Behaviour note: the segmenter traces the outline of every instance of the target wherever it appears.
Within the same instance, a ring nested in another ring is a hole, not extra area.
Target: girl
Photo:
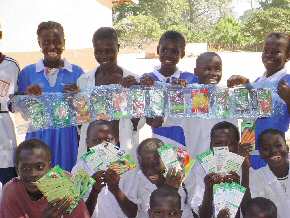
[[[19,92],[32,95],[40,95],[44,93],[61,92],[66,93],[75,92],[77,89],[76,82],[80,75],[83,74],[83,70],[78,66],[70,64],[67,60],[61,58],[65,45],[63,26],[56,22],[49,21],[40,23],[37,30],[38,42],[43,54],[43,59],[34,64],[27,66],[21,71],[18,82]],[[65,170],[70,171],[76,162],[78,145],[78,136],[76,127],[66,127],[68,128],[48,129],[40,130],[35,132],[27,133],[26,139],[36,138],[40,139],[50,146],[52,153],[52,165],[58,164]]]

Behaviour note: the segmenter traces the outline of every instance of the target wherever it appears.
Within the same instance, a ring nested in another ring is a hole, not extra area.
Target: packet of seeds
[[[176,169],[177,171],[182,170],[183,170],[179,160],[178,157],[177,150],[172,145],[168,144],[164,144],[164,145],[159,148],[158,147],[158,152],[162,161],[166,168],[166,173],[167,173],[169,169]]]
[[[208,113],[209,111],[209,90],[206,88],[201,88],[203,89],[198,89],[192,90],[192,113]]]
[[[255,121],[253,120],[243,120],[241,123],[241,144],[248,144],[252,145],[252,151],[256,150],[255,149]]]
[[[112,93],[112,114],[113,120],[119,120],[122,118],[128,117],[129,116],[128,107],[128,90],[118,86],[116,87],[115,87]]]
[[[135,87],[133,87],[130,91],[130,107],[131,117],[136,118],[140,118],[145,116],[146,95],[145,93],[146,91],[142,89]]]
[[[204,169],[206,173],[207,174],[216,172],[217,169],[216,164],[216,159],[214,157],[213,151],[210,149],[206,151],[198,155],[197,154],[197,159]]]
[[[169,88],[168,91],[168,99],[169,115],[174,117],[177,116],[184,116],[186,113],[186,106],[185,99],[184,90],[180,88]]]
[[[271,116],[273,108],[272,107],[272,94],[271,89],[267,89],[263,88],[264,89],[260,88],[262,89],[257,89],[257,98],[259,111],[259,115],[263,117],[266,117]]]

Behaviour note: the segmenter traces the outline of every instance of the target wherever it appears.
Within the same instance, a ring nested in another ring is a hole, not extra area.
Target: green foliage
[[[275,8],[282,8],[290,10],[290,4],[289,0],[260,0],[259,3],[262,8],[262,9],[266,10],[264,9]]]
[[[143,15],[139,15],[133,16],[129,16],[122,19],[118,22],[114,26],[120,38],[121,44],[121,45],[142,47],[143,44],[149,43],[155,41],[157,41],[162,32],[162,31],[159,24],[156,19],[150,16]]]
[[[244,37],[241,32],[241,24],[233,17],[225,17],[221,19],[220,19],[213,29],[208,40],[212,44],[216,47],[220,47],[229,49],[233,50],[241,47],[244,45],[245,41]]]
[[[290,11],[289,9],[273,8],[269,8],[271,9],[263,10],[259,10],[248,17],[244,24],[244,26],[242,29],[243,33],[248,37],[252,37],[250,44],[255,45],[259,45],[260,47],[263,43],[265,37],[268,33],[273,32],[285,32],[290,33]]]

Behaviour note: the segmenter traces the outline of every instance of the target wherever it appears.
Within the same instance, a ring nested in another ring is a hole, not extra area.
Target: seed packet
[[[238,117],[243,116],[248,116],[246,115],[250,114],[250,98],[249,91],[247,88],[243,87],[239,87],[233,89],[231,101],[232,101],[233,112],[233,116],[237,116]]]
[[[230,112],[229,97],[229,90],[227,89],[216,89],[214,93],[213,94],[213,102],[212,106],[213,110],[213,116],[219,118],[224,118],[228,117]]]
[[[74,117],[75,119],[75,123],[79,125],[84,123],[88,123],[91,121],[90,106],[89,94],[85,93],[80,93],[73,95],[70,101],[73,112]]]
[[[252,146],[252,151],[256,150],[255,149],[255,121],[251,120],[243,120],[241,124],[241,144],[251,144]]]
[[[52,124],[54,128],[64,127],[72,125],[72,120],[71,111],[69,105],[69,104],[65,99],[65,98],[60,97],[51,95],[49,99],[51,100],[52,104],[51,103],[52,115],[51,113],[52,119]]]
[[[239,184],[235,183],[231,183],[230,186],[230,193],[227,198],[227,204],[230,211],[230,216],[231,218],[235,218],[236,215],[241,203],[243,198],[246,191],[246,188],[242,186]]]
[[[213,147],[214,156],[216,164],[216,173],[226,173],[225,170],[227,156],[229,152],[228,146],[224,146],[220,147]]]
[[[176,169],[177,171],[182,170],[182,167],[178,158],[177,151],[177,149],[173,147],[173,146],[169,144],[166,144],[158,148],[158,152],[162,161],[166,168],[166,172],[168,172],[169,169]]]
[[[124,117],[128,117],[129,116],[128,109],[128,90],[124,89],[116,89],[116,90],[112,92],[112,114],[113,120],[118,120]]]
[[[111,119],[110,114],[110,110],[111,98],[110,94],[108,90],[108,86],[98,86],[92,91],[90,99],[91,107],[91,111],[93,115],[93,118],[96,119],[110,120]]]
[[[148,93],[148,99],[147,104],[148,102],[147,111],[147,117],[162,117],[164,116],[165,108],[165,93],[163,89],[159,88],[151,88],[153,89],[149,89],[147,93]]]
[[[168,99],[169,115],[174,117],[175,116],[185,116],[186,112],[186,108],[185,99],[184,90],[179,88],[173,89],[175,88],[169,88],[168,91]]]
[[[194,166],[195,160],[190,157],[189,152],[182,148],[183,147],[178,147],[177,150],[177,156],[182,166],[184,173],[186,179],[189,174],[193,166]]]
[[[73,183],[78,194],[79,198],[83,198],[90,189],[91,191],[92,186],[94,185],[95,181],[87,172],[83,170],[79,170],[73,177]]]
[[[131,116],[134,118],[140,118],[145,116],[145,107],[146,101],[145,90],[141,89],[133,88],[130,90],[130,94]]]
[[[225,193],[224,183],[219,183],[221,184],[214,184],[213,188],[213,192],[214,208],[215,214],[218,215],[221,210],[226,208],[227,207],[225,198],[226,192]]]
[[[207,174],[211,173],[216,172],[216,158],[215,160],[214,155],[211,149],[210,149],[206,151],[198,155],[197,154],[197,159],[204,169],[206,173]]]
[[[209,111],[209,91],[207,88],[204,88],[200,89],[192,90],[192,113],[208,113]]]
[[[262,89],[257,89],[257,98],[259,111],[259,115],[264,117],[267,116],[271,116],[272,112],[272,93],[270,89],[264,89],[260,88]]]
[[[136,168],[136,163],[131,155],[127,154],[125,154],[121,156],[119,160],[116,161],[111,163],[111,167],[113,165],[118,166],[118,174],[120,174],[121,175],[130,170]]]
[[[233,172],[234,172],[238,173],[243,163],[245,158],[244,157],[234,153],[230,152],[228,152],[226,158],[224,168],[224,172],[228,173]]]

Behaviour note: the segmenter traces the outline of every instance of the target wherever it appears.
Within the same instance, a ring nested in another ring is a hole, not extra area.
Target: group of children
[[[290,204],[288,178],[289,171],[288,148],[285,138],[285,133],[289,127],[290,87],[290,77],[286,70],[285,65],[290,57],[290,36],[285,33],[271,33],[266,38],[261,59],[267,72],[250,85],[256,88],[270,86],[274,88],[273,97],[273,105],[283,111],[268,118],[259,118],[256,122],[256,143],[260,156],[254,158],[250,155],[251,149],[249,145],[241,143],[239,130],[235,119],[221,120],[207,120],[191,118],[181,119],[162,117],[133,119],[123,118],[118,121],[106,121],[105,117],[79,127],[72,127],[48,129],[27,133],[26,140],[16,147],[16,142],[13,124],[9,116],[9,95],[40,95],[53,92],[74,93],[99,85],[118,84],[127,87],[138,85],[153,86],[155,82],[187,85],[196,83],[201,84],[212,84],[217,88],[222,76],[222,61],[220,56],[213,52],[202,53],[197,59],[194,73],[184,72],[177,68],[178,61],[185,56],[185,39],[180,32],[167,31],[160,38],[157,49],[160,62],[159,67],[139,78],[118,65],[117,58],[119,47],[116,31],[112,28],[102,27],[93,34],[94,55],[98,65],[93,71],[86,73],[79,67],[62,58],[65,44],[64,31],[59,23],[49,21],[39,24],[37,31],[38,41],[43,54],[43,59],[36,63],[25,67],[21,72],[16,62],[0,53],[0,141],[1,157],[0,170],[0,181],[5,185],[0,196],[0,218],[41,217],[98,217],[102,218],[147,217],[153,218],[160,217],[196,217],[207,218],[216,217],[223,218],[230,217],[227,207],[216,214],[214,210],[213,185],[225,182],[236,182],[244,186],[247,190],[236,217],[258,218],[286,218]],[[157,150],[167,142],[185,146],[193,158],[210,148],[228,146],[229,151],[245,157],[241,170],[224,175],[213,173],[207,174],[197,162],[185,179],[182,172],[171,169],[164,175],[165,169]],[[96,182],[85,198],[79,204],[70,215],[64,214],[70,204],[67,198],[48,203],[34,183],[49,171],[51,166],[59,165],[73,174],[83,168],[94,178]],[[106,141],[110,142],[136,157],[138,164],[137,168],[120,175],[117,168],[112,167],[105,171],[92,172],[84,166],[81,157],[88,149]],[[228,88],[248,84],[250,80],[240,75],[235,75],[228,79]],[[141,141],[139,136],[144,126],[150,126],[152,133],[147,139]],[[253,166],[258,160],[262,163],[258,166]]]

